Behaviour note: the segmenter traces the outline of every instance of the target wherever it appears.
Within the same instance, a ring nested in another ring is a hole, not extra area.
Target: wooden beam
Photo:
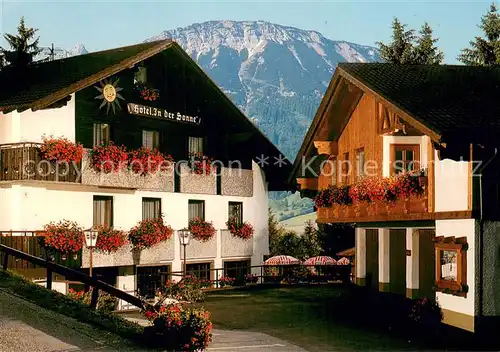
[[[300,185],[299,191],[300,190],[317,190],[318,188],[318,179],[316,178],[297,178],[297,184]]]
[[[317,150],[317,153],[320,155],[324,154],[329,155],[338,155],[338,143],[335,141],[314,141],[314,145]]]

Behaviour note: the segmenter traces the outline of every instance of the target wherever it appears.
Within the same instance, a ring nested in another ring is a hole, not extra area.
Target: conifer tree
[[[17,35],[9,34],[4,34],[4,38],[10,46],[10,50],[0,47],[0,52],[3,56],[8,64],[21,65],[26,65],[32,61],[33,57],[40,53],[41,49],[38,47],[39,37],[34,38],[38,29],[26,27],[24,17],[21,17],[20,22],[17,28]]]
[[[432,28],[431,28],[426,21],[419,32],[420,36],[416,39],[416,45],[413,52],[412,63],[417,64],[441,64],[444,58],[444,55],[435,44],[436,44],[439,38],[433,38],[432,34],[433,34]]]
[[[401,64],[412,63],[413,50],[413,41],[415,38],[414,30],[412,29],[407,30],[407,24],[401,24],[397,18],[394,18],[392,25],[393,32],[391,43],[387,44],[380,42],[375,43],[379,46],[380,57],[385,61],[389,63],[397,63]]]
[[[476,37],[474,41],[470,41],[470,48],[464,48],[458,58],[458,60],[467,65],[484,66],[489,66],[500,65],[500,15],[497,7],[495,3],[492,3],[488,12],[481,17],[481,23],[478,27],[484,32],[484,38]]]

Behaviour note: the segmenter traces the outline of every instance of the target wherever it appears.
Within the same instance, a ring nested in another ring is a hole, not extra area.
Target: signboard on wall
[[[129,114],[165,120],[169,121],[185,123],[197,125],[201,125],[201,117],[195,116],[184,115],[178,112],[170,112],[164,109],[146,106],[132,103],[128,103],[127,106]]]

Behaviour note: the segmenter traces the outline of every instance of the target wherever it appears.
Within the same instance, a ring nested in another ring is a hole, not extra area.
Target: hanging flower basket
[[[189,221],[188,228],[194,238],[200,241],[204,242],[208,241],[213,238],[216,232],[212,222],[208,222],[200,219],[201,218],[194,218]]]
[[[40,150],[42,158],[49,161],[57,163],[78,163],[82,160],[83,154],[83,147],[80,143],[75,143],[66,138],[62,137],[58,138],[42,136],[42,145],[40,146]]]
[[[52,222],[44,226],[43,237],[43,245],[48,248],[63,253],[69,252],[74,253],[79,251],[82,249],[84,241],[84,236],[83,229],[75,222],[67,220],[62,220],[58,222]]]
[[[127,236],[124,231],[113,229],[108,226],[101,225],[96,227],[98,234],[96,245],[97,251],[108,254],[113,253],[119,250],[123,246],[127,243]]]
[[[164,171],[172,167],[173,159],[170,155],[164,156],[162,153],[155,149],[154,150],[144,147],[139,148],[130,152],[130,169],[136,174],[143,175],[154,174],[158,171]]]
[[[116,146],[111,142],[107,145],[96,146],[89,152],[89,158],[90,166],[97,172],[109,173],[114,172],[118,172],[127,167],[128,166],[129,156],[124,146]]]
[[[140,95],[143,100],[150,101],[154,101],[160,98],[160,92],[158,89],[154,89],[147,86],[143,84],[137,84],[136,88]]]
[[[138,224],[129,231],[128,238],[131,243],[135,249],[146,249],[168,240],[170,239],[173,233],[173,229],[169,226],[164,224],[163,217],[155,219],[148,219],[140,221]]]
[[[253,226],[249,223],[248,222],[244,222],[240,225],[236,219],[237,218],[230,218],[226,223],[227,228],[229,232],[230,232],[232,236],[246,240],[251,238],[253,236],[254,230]]]

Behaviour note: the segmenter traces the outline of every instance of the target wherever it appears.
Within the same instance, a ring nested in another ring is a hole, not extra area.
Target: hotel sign
[[[130,114],[171,121],[199,125],[201,124],[201,118],[197,116],[193,116],[183,115],[179,112],[175,113],[167,111],[168,110],[158,108],[141,105],[132,103],[128,103],[127,106],[129,114]]]

